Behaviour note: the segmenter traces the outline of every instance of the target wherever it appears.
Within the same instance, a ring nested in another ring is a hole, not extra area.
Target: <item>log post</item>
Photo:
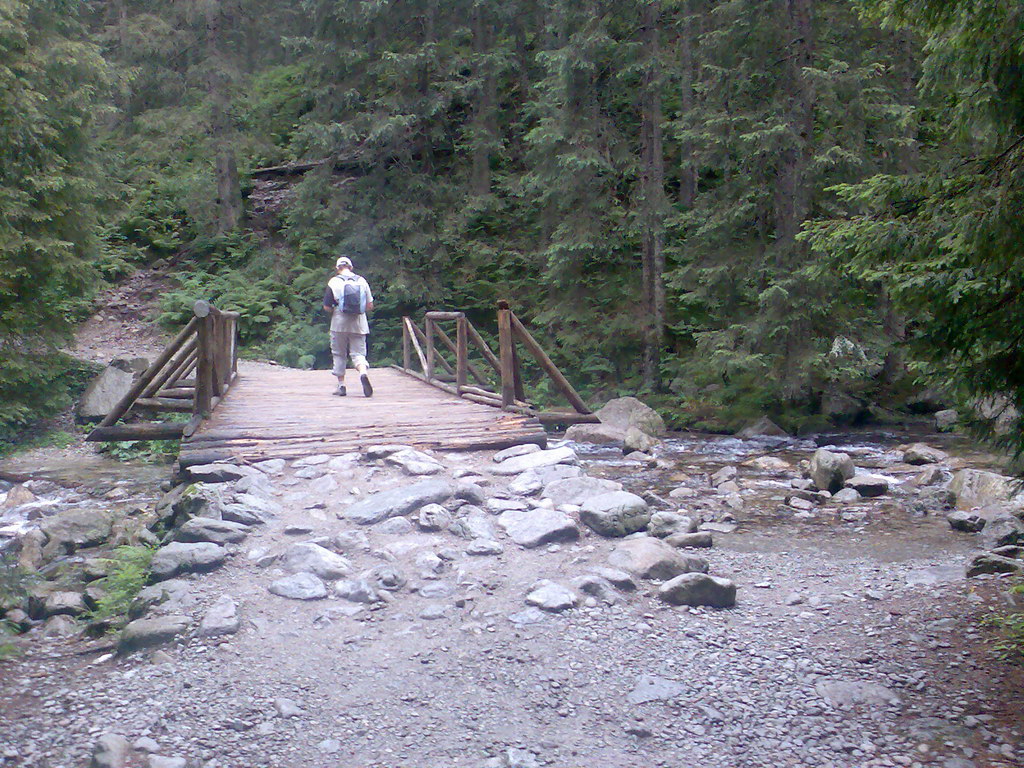
[[[402,336],[403,367],[407,370],[411,370],[411,347],[409,337],[409,332],[408,328],[409,318],[403,316]]]
[[[426,358],[420,346],[416,336],[416,328],[408,317],[403,319],[412,344],[415,349],[423,371],[425,376],[427,367]]]
[[[456,338],[456,385],[460,392],[467,384],[468,360],[468,344],[467,321],[464,315],[460,315],[457,319]]]
[[[514,344],[512,325],[512,313],[507,302],[499,300],[497,315],[498,320],[500,371],[502,403],[503,406],[511,405],[515,399],[515,378],[514,367],[515,363]]]
[[[195,414],[204,416],[210,412],[213,394],[212,389],[212,378],[211,329],[208,315],[200,319],[198,327],[197,343]]]
[[[434,321],[429,317],[425,319],[425,337],[426,359],[426,367],[425,374],[428,380],[434,378],[435,351],[434,348]]]

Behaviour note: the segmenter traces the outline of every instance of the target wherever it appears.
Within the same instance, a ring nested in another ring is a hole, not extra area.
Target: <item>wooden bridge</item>
[[[239,364],[237,353],[237,313],[222,312],[203,300],[195,303],[194,317],[86,439],[97,441],[182,439],[179,466],[225,461],[253,462],[273,458],[294,458],[315,454],[340,454],[385,442],[444,450],[497,449],[525,443],[547,444],[544,424],[596,421],[588,407],[505,302],[498,304],[498,352],[494,352],[463,312],[427,312],[422,327],[403,317],[403,364],[369,371],[375,395],[332,396],[336,382],[331,372],[292,369],[269,364]],[[539,410],[526,400],[519,346],[532,356],[538,368],[569,403],[572,410]],[[140,412],[174,413],[170,420],[155,423],[137,420]],[[454,324],[451,334],[444,329],[445,324]]]

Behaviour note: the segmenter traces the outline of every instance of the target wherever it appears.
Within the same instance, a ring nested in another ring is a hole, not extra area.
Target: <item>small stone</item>
[[[736,598],[736,585],[730,580],[701,573],[684,573],[662,584],[658,593],[662,600],[674,605],[707,606],[722,608],[734,607]]]
[[[952,529],[967,532],[977,532],[982,530],[987,523],[986,519],[979,515],[960,510],[956,510],[946,515],[946,519]]]
[[[420,529],[424,531],[439,531],[447,528],[452,523],[452,517],[450,512],[443,506],[439,504],[433,503],[425,505],[418,510],[417,515],[417,524]]]
[[[223,595],[217,599],[204,616],[199,627],[198,633],[199,637],[213,637],[237,633],[240,625],[236,602],[229,595]]]
[[[132,744],[132,748],[137,751],[152,754],[158,753],[161,750],[159,744],[152,738],[143,736],[137,739]]]
[[[665,538],[676,533],[694,533],[697,529],[697,522],[689,516],[678,512],[662,511],[657,511],[652,514],[647,528],[649,535],[660,538]]]
[[[147,768],[187,768],[187,762],[185,758],[179,757],[172,757],[157,755],[149,755],[147,762]]]
[[[267,588],[271,593],[288,599],[307,600],[320,599],[326,597],[327,591],[323,581],[311,573],[298,573],[275,581]]]
[[[399,516],[391,518],[381,523],[374,527],[374,531],[387,535],[405,535],[411,533],[414,529],[412,524],[407,518]]]
[[[274,700],[274,707],[278,715],[282,718],[301,717],[305,713],[300,706],[294,701],[290,699],[281,697]]]
[[[536,452],[541,450],[541,446],[534,444],[524,444],[504,449],[494,454],[492,459],[495,463],[499,463],[508,459]]]
[[[338,739],[329,738],[318,742],[317,749],[324,754],[335,754],[341,750],[341,743]]]
[[[130,744],[126,737],[116,734],[104,734],[99,737],[94,745],[89,768],[126,768],[130,753]]]
[[[575,607],[579,601],[578,596],[568,588],[548,580],[542,580],[536,584],[526,597],[527,604],[549,612],[561,612]]]
[[[419,615],[420,618],[426,620],[436,620],[444,618],[446,614],[446,606],[441,604],[431,604],[422,609]]]
[[[501,555],[504,551],[502,545],[496,541],[484,539],[474,539],[467,547],[465,551],[467,555],[476,556],[488,556]]]
[[[855,490],[863,497],[868,498],[880,496],[888,492],[889,488],[889,479],[883,476],[872,474],[856,474],[845,482],[846,488],[851,488]]]
[[[138,619],[125,626],[121,633],[118,650],[121,654],[169,641],[186,631],[189,625],[189,619],[185,616],[168,615],[162,617]]]
[[[713,546],[712,532],[702,531],[693,533],[676,533],[669,536],[664,541],[671,546],[678,548],[708,548]]]
[[[180,574],[213,570],[224,562],[228,552],[221,546],[209,542],[194,543],[173,542],[156,551],[151,562],[152,579],[159,581],[171,578]]]

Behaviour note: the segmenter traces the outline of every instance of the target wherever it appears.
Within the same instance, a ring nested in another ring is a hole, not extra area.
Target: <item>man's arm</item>
[[[325,289],[323,301],[323,309],[328,315],[332,315],[335,307],[337,303],[332,290],[328,285]]]

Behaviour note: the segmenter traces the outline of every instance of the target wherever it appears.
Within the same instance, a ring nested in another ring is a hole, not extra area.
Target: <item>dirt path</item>
[[[695,765],[729,768],[920,766],[1010,768],[1024,765],[1021,671],[993,660],[990,632],[977,623],[1000,594],[993,580],[963,580],[961,569],[974,544],[931,518],[904,532],[895,547],[889,530],[788,523],[716,535],[716,547],[704,551],[713,572],[739,583],[739,604],[728,610],[668,606],[656,598],[656,583],[638,578],[636,593],[615,592],[610,603],[592,598],[562,613],[528,609],[523,598],[540,578],[564,584],[606,564],[609,552],[620,543],[583,529],[581,540],[525,549],[506,539],[493,515],[458,512],[476,534],[489,523],[501,554],[469,555],[470,541],[448,532],[421,531],[405,517],[363,527],[337,517],[353,498],[410,481],[392,467],[354,459],[350,466],[294,465],[271,477],[266,497],[282,505],[277,518],[250,533],[223,569],[186,578],[188,595],[168,609],[198,618],[226,594],[240,607],[239,632],[215,638],[187,637],[157,650],[113,657],[87,645],[33,643],[24,659],[0,666],[0,765],[51,768],[85,765],[97,735],[112,732],[203,768],[527,766],[622,768]],[[320,541],[347,558],[353,574],[396,574],[405,584],[372,605],[340,599],[290,600],[268,593],[268,586],[284,575],[274,557],[298,541]],[[490,499],[508,497],[488,454],[441,457],[448,473],[478,479]]]

